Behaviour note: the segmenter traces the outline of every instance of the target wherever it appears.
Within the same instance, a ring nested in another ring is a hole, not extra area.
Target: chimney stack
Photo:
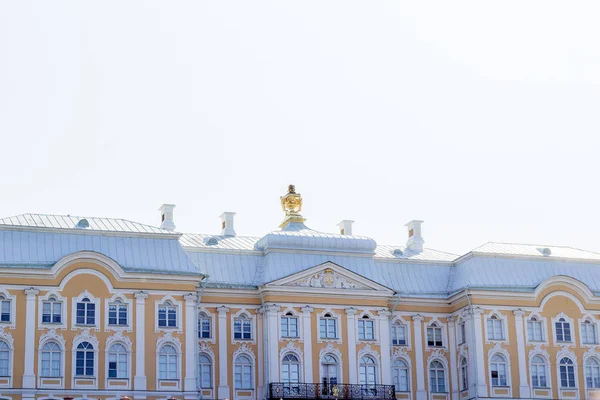
[[[422,231],[421,226],[424,221],[416,220],[412,220],[405,225],[408,229],[408,240],[406,246],[409,250],[416,252],[423,252],[423,247],[424,241],[422,235]]]
[[[159,209],[161,216],[161,223],[160,228],[166,230],[173,231],[175,228],[173,217],[173,211],[176,205],[170,204],[163,204]]]
[[[352,225],[354,221],[350,220],[343,220],[338,223],[338,226],[340,230],[340,234],[343,235],[352,235]]]
[[[225,212],[220,215],[222,227],[222,233],[220,233],[224,236],[236,236],[236,233],[234,229],[234,216],[237,214],[234,212]]]

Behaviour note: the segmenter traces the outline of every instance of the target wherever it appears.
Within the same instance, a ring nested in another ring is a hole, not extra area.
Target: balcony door
[[[327,396],[335,396],[337,390],[338,378],[338,373],[339,367],[337,359],[333,356],[328,354],[324,356],[321,362],[321,380],[322,386],[321,391],[322,395]]]

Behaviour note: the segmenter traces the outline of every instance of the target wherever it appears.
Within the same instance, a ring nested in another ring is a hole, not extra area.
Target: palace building
[[[68,396],[78,399],[116,399],[127,395],[135,400],[194,399],[370,399],[457,400],[477,398],[587,399],[600,397],[600,254],[568,247],[488,243],[461,256],[423,247],[422,221],[410,221],[405,245],[385,245],[352,233],[352,221],[341,221],[338,233],[323,233],[308,228],[302,215],[302,198],[292,185],[280,201],[286,217],[278,228],[260,237],[237,236],[232,212],[222,213],[220,234],[177,233],[174,222],[174,204],[160,207],[160,228],[120,219],[29,214],[0,219],[0,400],[61,399]]]

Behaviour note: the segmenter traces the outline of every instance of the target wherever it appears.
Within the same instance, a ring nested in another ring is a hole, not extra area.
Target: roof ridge
[[[576,247],[563,245],[542,244],[528,243],[503,242],[497,241],[499,242],[493,241],[489,241],[475,248],[474,250],[478,248],[482,247],[488,244],[493,244],[516,245],[527,246],[550,247],[572,249],[592,253],[600,255],[600,252],[597,252]]]

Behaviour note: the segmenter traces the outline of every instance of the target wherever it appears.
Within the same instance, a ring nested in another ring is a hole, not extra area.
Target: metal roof
[[[422,252],[415,252],[402,246],[382,245],[378,245],[375,251],[375,257],[394,260],[409,260],[432,261],[438,261],[451,262],[460,256],[453,254],[432,249],[425,248]]]
[[[28,214],[23,214],[0,219],[0,225],[19,227],[46,228],[53,229],[76,229],[80,231],[93,231],[110,232],[152,234],[161,234],[177,236],[179,233],[166,230],[156,227],[135,222],[123,219],[113,218],[86,217],[66,215]],[[78,222],[83,219],[87,220],[89,224],[89,228],[83,228],[77,227]]]
[[[472,253],[479,253],[505,255],[511,255],[550,258],[561,258],[585,260],[600,260],[600,254],[571,247],[525,244],[506,243],[494,242],[489,242],[472,250]],[[546,249],[549,251],[544,251]]]

